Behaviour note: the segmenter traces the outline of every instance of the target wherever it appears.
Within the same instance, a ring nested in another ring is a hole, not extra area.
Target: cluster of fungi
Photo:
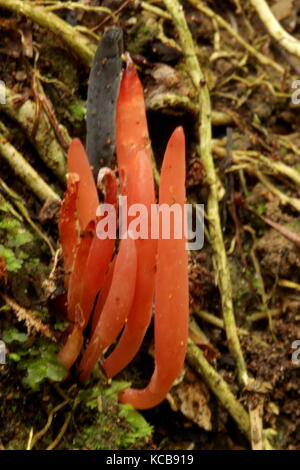
[[[149,383],[144,389],[127,388],[121,392],[119,398],[121,402],[131,404],[138,409],[152,408],[163,400],[180,372],[185,358],[188,334],[188,257],[184,228],[179,239],[172,230],[169,238],[163,238],[160,227],[158,237],[132,237],[130,231],[117,243],[114,237],[97,237],[97,225],[104,216],[98,213],[99,197],[91,166],[84,148],[79,139],[73,139],[68,152],[67,188],[60,212],[59,231],[64,260],[65,286],[67,293],[66,310],[71,329],[65,344],[59,353],[59,357],[68,370],[76,363],[81,382],[88,379],[100,357],[103,368],[108,377],[113,377],[126,367],[138,352],[152,317],[152,308],[154,304],[154,318],[155,368]],[[98,179],[105,180],[105,203],[112,205],[117,210],[118,193],[127,197],[128,207],[141,203],[149,212],[156,199],[151,150],[147,124],[143,90],[134,65],[129,62],[122,75],[116,110],[116,148],[118,171],[118,180],[114,171],[104,167],[100,170]],[[158,206],[179,204],[184,215],[185,191],[185,141],[183,129],[179,127],[175,129],[167,145],[161,170],[158,194]],[[84,350],[84,333],[89,323],[91,333]],[[103,360],[104,352],[115,343],[114,349]],[[145,221],[151,234],[150,219]],[[182,229],[184,225],[184,216],[182,216]]]

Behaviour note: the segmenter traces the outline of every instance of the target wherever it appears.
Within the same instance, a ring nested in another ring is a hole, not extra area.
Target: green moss
[[[73,448],[83,448],[91,450],[103,450],[124,449],[133,448],[140,449],[146,446],[150,439],[152,432],[152,428],[146,421],[143,416],[130,405],[119,404],[117,396],[119,391],[130,385],[129,383],[113,381],[109,387],[100,384],[88,390],[79,391],[79,398],[81,402],[79,411],[81,416],[86,415],[86,423],[79,428],[73,441]]]
[[[54,381],[62,381],[68,373],[62,363],[57,359],[57,348],[54,344],[47,347],[43,347],[37,350],[35,357],[31,357],[30,359],[23,359],[20,365],[20,369],[26,369],[27,373],[26,377],[24,377],[22,381],[24,385],[29,387],[34,390],[38,389],[41,382],[47,379]],[[31,351],[31,356],[34,356],[35,351]]]

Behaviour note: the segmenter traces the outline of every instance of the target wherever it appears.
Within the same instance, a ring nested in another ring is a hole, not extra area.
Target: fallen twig
[[[242,433],[251,441],[250,424],[249,416],[244,408],[237,400],[230,390],[229,386],[227,384],[223,379],[209,363],[206,359],[203,353],[190,339],[188,343],[187,358],[189,363],[203,378],[209,387],[219,400],[237,424]]]
[[[217,327],[221,329],[225,329],[223,320],[208,312],[201,310],[195,310],[195,315],[208,323]],[[269,346],[266,342],[261,339],[258,335],[252,333],[252,337],[255,342],[265,347],[265,346]],[[238,333],[241,335],[249,336],[249,334],[250,334],[248,330],[242,328],[238,328]]]
[[[67,429],[70,423],[72,416],[72,412],[69,412],[58,434],[54,440],[46,449],[47,450],[53,450],[59,444]]]
[[[268,319],[271,315],[271,317],[275,316],[279,316],[282,312],[282,310],[280,309],[268,309],[268,311],[256,312],[251,314],[246,317],[246,320],[251,323],[258,321],[262,319]]]
[[[263,412],[263,403],[264,397],[257,394],[258,405],[253,409],[249,410],[251,429],[251,444],[252,450],[264,450],[264,445],[263,426],[262,422]]]
[[[18,107],[17,103],[22,99],[22,95],[14,94],[11,90],[7,89],[6,92],[6,103],[1,106],[1,110],[19,123],[26,133],[28,137],[32,142],[41,158],[48,167],[56,174],[60,181],[64,182],[66,171],[65,152],[57,140],[53,129],[46,114],[42,109],[40,112],[38,123],[35,119],[36,115],[36,104],[30,100],[26,100],[22,105]],[[64,129],[64,135],[66,135],[66,131]],[[36,132],[34,129],[36,126]]]
[[[276,42],[290,53],[300,57],[300,42],[295,38],[291,35],[285,31],[273,14],[265,0],[250,0],[250,2],[256,11],[267,30]]]
[[[60,198],[58,194],[46,183],[32,167],[18,151],[5,139],[0,132],[0,155],[10,166],[15,173],[36,195],[41,201],[46,201],[47,199],[54,200],[59,200]]]
[[[94,12],[105,13],[109,16],[114,20],[116,21],[117,19],[115,15],[109,8],[101,6],[96,6],[86,5],[82,3],[75,3],[71,1],[64,1],[63,3],[59,2],[49,2],[47,1],[42,3],[45,9],[45,10],[50,11],[52,11],[64,9],[74,10],[78,9],[89,12]],[[44,6],[46,4],[48,6]]]
[[[198,105],[193,102],[189,97],[185,96],[181,96],[175,93],[170,92],[160,93],[161,94],[146,95],[145,100],[147,109],[155,111],[156,110],[162,110],[167,113],[168,109],[174,114],[174,110],[189,112],[193,114],[198,114],[199,110]],[[212,110],[211,119],[212,125],[216,126],[229,125],[233,123],[232,117],[228,114],[220,111]]]
[[[43,429],[32,436],[28,443],[27,450],[32,450],[38,441],[46,434],[52,423],[54,415],[61,409],[69,403],[71,401],[68,399],[51,409],[50,413],[49,411],[47,422]]]
[[[295,290],[300,291],[300,284],[294,282],[289,280],[283,279],[278,279],[277,284],[278,286],[285,287],[290,289],[294,289]]]
[[[300,212],[300,199],[293,197],[288,196],[280,190],[272,183],[268,177],[256,168],[252,169],[254,173],[255,173],[257,177],[266,188],[279,198],[281,204],[284,205],[289,205],[295,209],[299,212]]]

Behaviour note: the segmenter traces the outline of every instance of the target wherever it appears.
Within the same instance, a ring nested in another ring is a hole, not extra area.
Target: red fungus
[[[188,262],[186,246],[186,240],[184,234],[184,218],[182,215],[182,235],[181,239],[176,239],[173,232],[170,239],[163,239],[160,232],[158,243],[157,268],[155,288],[155,369],[149,384],[144,390],[128,388],[120,394],[120,400],[124,403],[131,403],[135,408],[142,409],[152,408],[163,400],[180,372],[183,365],[186,349],[188,334]],[[159,194],[159,204],[179,204],[184,215],[185,191],[185,145],[183,129],[178,127],[172,135],[167,147],[162,167]]]
[[[117,107],[116,144],[118,165],[120,176],[120,182],[122,195],[127,197],[128,208],[135,204],[142,204],[147,211],[146,218],[151,212],[151,205],[155,203],[155,195],[153,174],[151,160],[151,153],[145,109],[143,90],[134,66],[130,63],[128,67],[123,73]],[[137,254],[137,271],[136,290],[132,307],[128,317],[124,331],[115,349],[109,357],[105,360],[103,365],[108,377],[114,376],[129,363],[138,351],[150,322],[154,286],[157,240],[151,239],[151,232],[150,217],[148,217],[147,227],[148,231],[147,238],[140,238],[136,240]],[[134,218],[128,217],[128,224]],[[143,219],[144,215],[140,213],[139,218]]]
[[[86,153],[84,148],[79,139],[73,139],[68,150],[68,172],[78,174],[80,182],[78,190],[78,195],[76,201],[76,205],[77,213],[81,229],[84,230],[90,221],[95,220],[95,215],[99,202],[97,190]]]
[[[116,257],[114,257],[105,276],[103,283],[103,287],[102,287],[98,302],[97,303],[97,310],[94,312],[92,320],[92,335],[94,332],[100,317],[103,307],[105,304],[109,291],[110,290],[113,277],[114,269],[115,265]]]
[[[58,355],[59,360],[64,364],[67,370],[71,368],[71,367],[75,362],[82,349],[84,339],[81,326],[75,325],[67,340],[65,344],[60,351]]]
[[[79,296],[80,300],[80,305],[84,315],[84,329],[87,324],[97,294],[103,286],[104,278],[114,251],[115,243],[115,239],[111,238],[101,239],[100,240],[96,234],[92,242],[87,256],[83,266],[82,282],[80,288]],[[117,199],[117,182],[114,174],[110,169],[106,169],[102,176],[105,177],[105,190],[106,194],[105,199],[105,204],[112,204],[116,211]],[[101,217],[95,217],[97,224],[101,219]]]
[[[130,238],[121,241],[120,245],[120,249],[117,256],[111,286],[106,301],[91,339],[79,365],[80,379],[85,380],[91,373],[98,359],[105,349],[115,341],[122,328],[127,317],[132,303],[135,288],[136,270],[136,252],[135,241]],[[98,306],[96,304],[96,313]]]
[[[178,238],[173,227],[170,238],[164,239],[160,228],[158,241],[152,238],[152,214],[151,207],[155,202],[155,197],[151,158],[151,150],[147,126],[143,90],[134,67],[130,62],[122,78],[117,107],[116,138],[118,164],[122,196],[127,196],[127,205],[142,204],[145,210],[138,213],[140,225],[146,224],[148,231],[145,237],[139,237],[135,240],[130,237],[121,240],[118,253],[111,262],[115,243],[113,237],[102,240],[95,235],[95,227],[101,218],[97,217],[98,195],[86,154],[79,140],[75,139],[71,144],[68,155],[68,169],[73,175],[68,177],[68,187],[61,211],[59,226],[64,257],[65,269],[72,269],[68,284],[68,316],[75,325],[58,357],[69,368],[77,359],[83,344],[83,330],[87,323],[97,295],[100,291],[93,315],[92,336],[79,365],[80,379],[85,380],[91,373],[98,359],[116,339],[125,324],[125,328],[116,347],[103,364],[108,376],[113,376],[129,363],[138,350],[150,321],[153,296],[155,287],[155,368],[149,384],[144,390],[127,389],[120,394],[120,400],[141,409],[151,408],[163,400],[180,372],[185,356],[188,333],[188,280],[184,214],[185,191],[185,142],[182,128],[177,128],[171,137],[166,150],[162,168],[159,195],[159,206],[177,204],[181,210],[180,228],[183,234]],[[105,202],[116,206],[117,194],[117,184],[113,173],[105,170],[106,182],[106,193]],[[82,236],[77,240],[75,207]],[[136,220],[136,213],[128,217],[129,224]]]
[[[73,325],[73,329],[59,354],[59,358],[67,367],[71,367],[79,355],[83,341],[83,331],[87,324],[97,294],[100,289],[113,252],[115,240],[107,239],[102,241],[95,236],[95,230],[97,221],[96,212],[99,203],[97,190],[85,151],[79,139],[73,139],[68,152],[68,166],[69,172],[67,191],[61,208],[59,220],[59,228],[64,258],[64,267],[66,272],[65,283],[68,290],[67,297],[67,306],[68,318]],[[106,198],[108,202],[116,205],[117,195],[117,184],[114,174],[106,174]],[[81,230],[79,238],[76,229],[76,212]],[[71,274],[67,273],[71,270]]]
[[[68,316],[69,320],[75,322],[76,320],[80,322],[82,329],[85,323],[85,318],[86,314],[84,314],[80,305],[81,288],[84,278],[82,274],[90,248],[94,238],[95,224],[92,220],[87,226],[86,230],[82,231],[80,234],[80,240],[76,252],[75,259],[69,281],[68,295],[67,299],[68,309]]]

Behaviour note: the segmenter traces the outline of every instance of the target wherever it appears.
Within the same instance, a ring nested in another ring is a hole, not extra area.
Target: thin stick
[[[295,290],[300,291],[300,284],[294,282],[289,280],[283,279],[279,279],[277,283],[278,286],[285,287],[290,289],[294,289]]]
[[[242,433],[251,441],[250,426],[250,422],[249,417],[246,411],[243,407],[237,400],[230,390],[228,385],[209,363],[202,352],[190,339],[188,343],[187,359],[190,364],[201,376],[215,395],[237,424]]]
[[[56,192],[45,182],[25,159],[4,137],[0,132],[0,155],[10,166],[14,172],[36,195],[41,201],[46,201],[47,199],[54,200],[59,200],[60,198]]]
[[[147,109],[154,110],[162,110],[166,113],[168,107],[174,114],[174,109],[178,110],[187,111],[193,114],[198,114],[199,110],[198,105],[193,102],[192,99],[186,96],[181,96],[175,93],[169,92],[165,92],[148,96],[146,96],[146,105]],[[224,112],[212,110],[211,120],[213,126],[231,125],[233,122],[232,116]]]
[[[33,429],[31,426],[29,434],[28,441],[26,448],[26,450],[31,450],[31,446],[33,435]]]
[[[141,7],[147,11],[151,12],[152,13],[165,19],[172,19],[170,14],[169,14],[160,8],[150,4],[145,1],[142,1],[141,3]]]
[[[42,430],[38,432],[32,437],[30,445],[28,445],[28,450],[32,450],[33,448],[40,439],[46,434],[52,423],[54,415],[61,409],[66,405],[68,404],[70,400],[68,399],[66,400],[50,410],[46,424]]]
[[[72,417],[72,413],[70,411],[67,415],[67,417],[64,422],[57,436],[53,442],[45,449],[47,450],[52,450],[59,444],[67,429],[70,423]]]
[[[8,87],[6,90],[6,103],[1,106],[1,111],[8,115],[18,123],[26,133],[43,161],[53,172],[58,177],[61,182],[65,182],[66,166],[66,162],[65,153],[56,138],[55,133],[44,110],[41,109],[39,114],[37,117],[36,114],[35,103],[29,99],[23,102],[21,106],[18,106],[18,102],[22,101],[22,96],[18,94],[14,94]],[[66,136],[66,131],[64,128],[64,133]],[[70,137],[67,138],[70,142]]]
[[[203,320],[221,329],[225,329],[223,320],[208,312],[201,310],[197,310],[193,313],[197,316]],[[261,339],[258,335],[254,334],[252,334],[252,339],[256,342],[265,347],[269,345]],[[245,329],[239,328],[238,327],[238,331],[239,335],[249,336],[249,331]]]
[[[275,161],[257,151],[233,150],[233,160],[235,163],[246,162],[252,163],[254,167],[257,166],[261,169],[265,169],[266,166],[275,176],[279,174],[289,178],[293,182],[300,187],[300,175],[299,171],[292,167],[280,161]],[[226,153],[225,144],[221,140],[215,139],[213,142],[213,150],[218,156],[222,157],[226,157]],[[292,151],[296,153],[294,149]],[[227,114],[224,115],[229,117]]]
[[[80,9],[84,11],[90,12],[94,12],[105,13],[111,17],[115,22],[117,19],[115,15],[109,8],[101,6],[95,6],[85,5],[81,3],[77,4],[71,1],[64,1],[63,3],[59,2],[51,3],[50,5],[44,6],[45,10],[50,11],[52,11],[64,9],[73,10]],[[51,2],[44,2],[46,3],[50,3]]]
[[[252,323],[258,321],[262,319],[268,319],[270,315],[271,317],[278,316],[282,314],[282,310],[280,309],[270,309],[267,311],[257,312],[247,316],[246,319],[248,322]]]
[[[249,410],[250,421],[251,427],[251,444],[252,450],[264,450],[263,424],[262,422],[263,412],[263,404],[264,398],[258,394],[256,394],[257,401],[259,402],[256,408]]]
[[[250,2],[256,11],[262,22],[271,36],[279,45],[285,49],[290,53],[300,58],[300,42],[295,38],[291,35],[285,31],[273,14],[265,0],[250,0]]]
[[[228,263],[223,238],[220,218],[219,214],[217,178],[212,155],[211,128],[211,110],[210,97],[207,84],[199,64],[194,46],[192,37],[187,25],[182,7],[177,0],[163,0],[172,17],[178,33],[182,49],[185,55],[187,67],[193,83],[197,92],[201,122],[199,132],[199,137],[200,147],[199,152],[205,169],[207,182],[209,186],[208,206],[207,210],[209,222],[209,229],[211,242],[214,253],[215,264],[217,268],[219,288],[221,293],[222,309],[229,349],[236,360],[239,381],[241,385],[246,385],[248,380],[246,367],[237,332],[233,308],[232,295],[232,288]]]
[[[258,169],[254,169],[254,173],[255,173],[257,177],[266,188],[279,198],[280,202],[283,206],[288,204],[299,212],[300,212],[300,200],[299,198],[291,197],[288,196],[281,191],[271,182],[269,178],[260,171]]]

